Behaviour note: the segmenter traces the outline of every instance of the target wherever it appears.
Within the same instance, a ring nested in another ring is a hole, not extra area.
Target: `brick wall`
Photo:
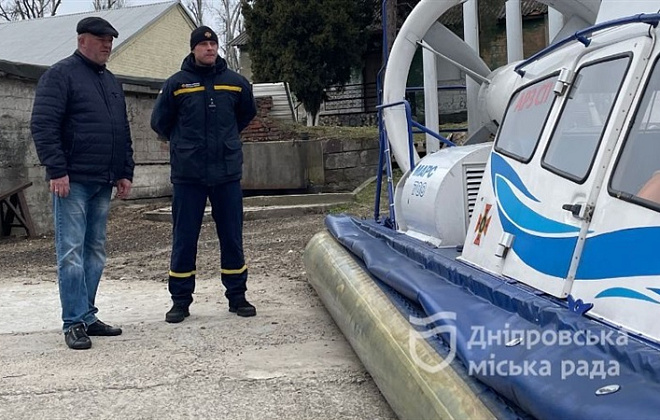
[[[246,142],[271,141],[275,141],[282,140],[282,134],[276,123],[270,116],[273,105],[272,97],[260,97],[255,99],[257,110],[257,115],[248,126],[241,134],[241,138]]]
[[[547,35],[546,22],[544,17],[536,17],[523,20],[523,55],[525,58],[529,57],[547,46]],[[489,43],[482,47],[481,51],[484,61],[488,63],[492,69],[507,64],[507,47],[506,32],[504,24],[497,26],[498,30]]]

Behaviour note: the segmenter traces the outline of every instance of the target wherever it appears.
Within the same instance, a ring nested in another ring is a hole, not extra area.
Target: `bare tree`
[[[8,21],[25,20],[39,18],[47,16],[54,16],[61,3],[61,0],[0,0],[0,18]]]
[[[126,0],[93,0],[92,3],[94,10],[97,11],[123,8],[126,4]]]
[[[190,0],[187,4],[188,8],[194,17],[195,23],[199,26],[203,25],[204,11],[206,7],[205,0]]]
[[[219,6],[213,9],[217,14],[219,23],[220,49],[227,62],[229,68],[235,70],[239,70],[238,53],[237,48],[229,45],[229,42],[241,33],[243,29],[243,22],[241,12],[241,0],[219,0]]]
[[[192,15],[196,25],[200,26],[205,24],[210,25],[207,18],[208,14],[214,17],[212,20],[217,21],[217,31],[219,38],[219,52],[227,61],[228,65],[231,69],[238,70],[239,66],[238,59],[238,52],[236,48],[229,46],[229,42],[241,33],[243,26],[241,12],[241,0],[188,0],[186,5]]]

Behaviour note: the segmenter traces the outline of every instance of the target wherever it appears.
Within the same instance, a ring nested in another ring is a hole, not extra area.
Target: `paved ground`
[[[395,419],[394,414],[307,282],[300,257],[309,238],[322,228],[322,215],[246,222],[246,253],[250,269],[249,296],[259,309],[257,318],[243,319],[227,312],[221,285],[212,223],[205,224],[200,241],[198,287],[190,317],[183,324],[171,325],[162,321],[170,303],[163,278],[168,264],[170,227],[167,223],[147,221],[141,215],[150,208],[134,206],[117,206],[111,215],[108,265],[98,296],[99,317],[124,329],[122,337],[94,337],[92,350],[75,352],[66,348],[60,328],[58,296],[54,278],[52,237],[27,240],[18,238],[0,241],[0,419],[57,419],[82,418],[111,419]]]

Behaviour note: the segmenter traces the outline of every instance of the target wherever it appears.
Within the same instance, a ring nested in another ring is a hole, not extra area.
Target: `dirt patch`
[[[166,281],[171,248],[171,224],[146,220],[143,213],[170,204],[165,202],[153,204],[119,204],[113,206],[108,224],[107,256],[108,260],[104,276],[108,279],[138,281]],[[244,227],[244,244],[246,259],[250,272],[262,271],[268,275],[300,280],[304,280],[304,270],[301,257],[306,244],[312,236],[323,228],[324,215],[306,215],[300,217],[247,221]],[[4,277],[28,277],[40,281],[56,281],[54,244],[52,235],[44,235],[37,238],[28,239],[19,236],[0,239],[0,274]],[[220,278],[219,249],[214,222],[203,223],[199,244],[197,270],[201,278]]]

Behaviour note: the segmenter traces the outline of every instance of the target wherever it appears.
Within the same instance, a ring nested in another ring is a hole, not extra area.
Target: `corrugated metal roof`
[[[48,66],[42,66],[30,64],[19,63],[0,60],[0,76],[11,75],[20,78],[31,80],[38,80],[43,73],[48,70]],[[157,79],[120,75],[116,75],[117,79],[122,83],[136,86],[140,86],[150,88],[156,91],[160,89],[163,83],[163,79]]]
[[[235,47],[243,46],[247,45],[247,44],[249,40],[249,36],[247,32],[243,30],[238,36],[231,40],[228,44],[230,46],[237,46]]]
[[[0,60],[4,60],[14,62],[49,66],[73,53],[77,46],[77,35],[75,29],[78,21],[89,16],[99,16],[110,22],[120,34],[112,46],[115,50],[171,8],[176,6],[180,2],[167,2],[108,10],[48,17],[38,19],[0,23]]]

